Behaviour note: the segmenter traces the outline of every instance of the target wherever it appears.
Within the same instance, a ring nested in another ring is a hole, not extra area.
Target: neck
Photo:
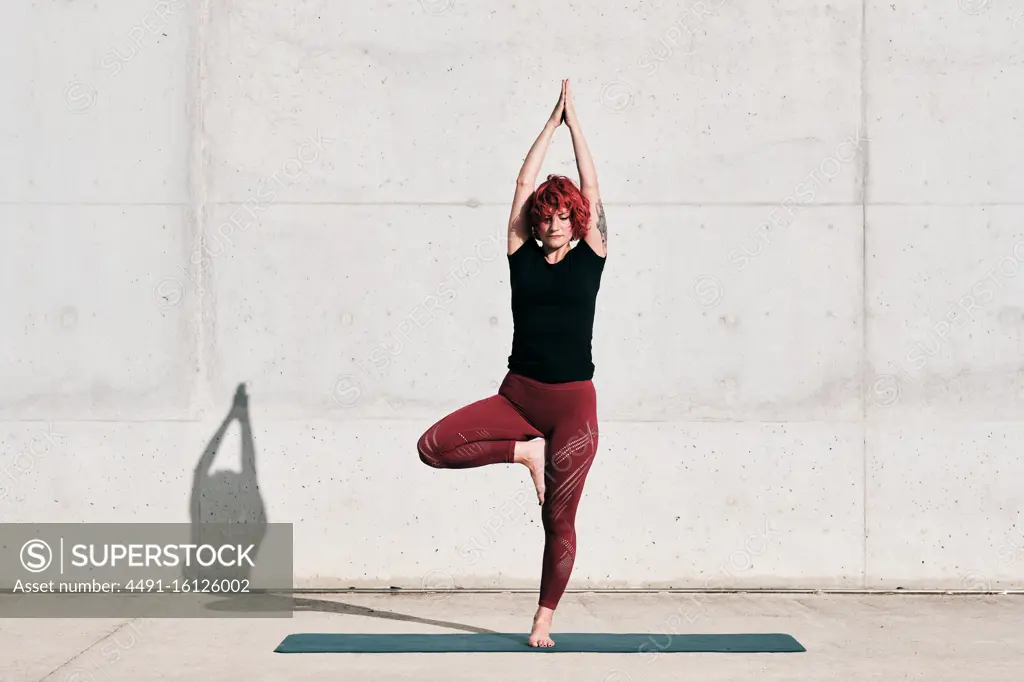
[[[552,249],[542,242],[542,249],[546,260],[550,263],[555,263],[560,261],[567,254],[570,249],[570,242],[568,241],[563,245],[556,249]]]

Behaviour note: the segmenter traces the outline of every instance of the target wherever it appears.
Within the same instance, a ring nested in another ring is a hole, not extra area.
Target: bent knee
[[[433,468],[443,468],[443,463],[437,458],[432,456],[423,450],[419,448],[419,458],[421,462]]]
[[[429,466],[440,469],[443,465],[442,460],[438,457],[430,443],[428,438],[428,434],[424,434],[417,442],[417,449],[420,461]]]

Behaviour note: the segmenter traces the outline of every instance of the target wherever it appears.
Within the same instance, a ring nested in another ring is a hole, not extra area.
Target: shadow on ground
[[[215,611],[260,613],[275,612],[319,612],[332,613],[340,615],[368,617],[429,625],[475,633],[500,634],[496,631],[460,623],[427,618],[408,614],[385,611],[338,601],[283,595],[257,594],[226,599],[208,604],[206,608]]]

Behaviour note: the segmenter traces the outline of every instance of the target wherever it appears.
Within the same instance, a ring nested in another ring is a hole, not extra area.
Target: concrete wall
[[[1015,192],[1024,180],[1023,11],[1001,0],[836,2],[728,0],[487,5],[454,0],[393,3],[127,0],[116,5],[8,3],[1,9],[7,88],[0,105],[0,229],[3,377],[0,387],[0,517],[7,522],[78,521],[188,522],[222,507],[295,524],[296,586],[536,587],[543,536],[525,468],[436,471],[419,463],[414,440],[442,415],[494,392],[504,374],[512,331],[503,234],[518,167],[554,104],[560,78],[571,77],[584,131],[595,157],[608,214],[610,255],[599,298],[594,347],[602,442],[578,515],[579,552],[570,588],[667,586],[985,588],[1024,587],[1021,444],[1024,212]],[[558,131],[543,170],[576,176],[569,135]],[[240,381],[247,383],[251,408],[213,443]],[[240,425],[250,427],[260,495],[240,472],[246,441]],[[221,474],[192,476],[204,452]]]

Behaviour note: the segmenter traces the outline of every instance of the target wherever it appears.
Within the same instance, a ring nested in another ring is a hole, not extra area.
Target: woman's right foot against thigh
[[[514,457],[514,462],[526,465],[530,472],[537,494],[539,504],[543,505],[545,492],[545,441],[539,438],[531,441],[521,441],[516,443]]]

